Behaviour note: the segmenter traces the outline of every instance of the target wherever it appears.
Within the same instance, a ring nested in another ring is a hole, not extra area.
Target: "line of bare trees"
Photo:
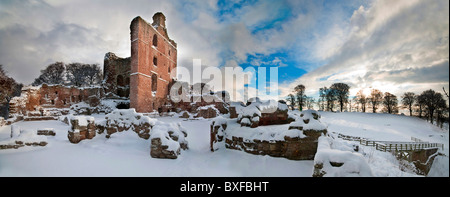
[[[399,98],[395,95],[389,92],[384,92],[384,93],[377,89],[372,89],[369,95],[365,95],[363,90],[358,91],[356,95],[353,99],[349,99],[349,93],[350,85],[343,83],[335,83],[328,87],[323,87],[319,89],[319,98],[316,103],[314,98],[306,96],[305,93],[306,87],[301,84],[296,86],[293,92],[287,96],[287,102],[293,110],[296,106],[301,112],[305,106],[309,109],[313,109],[314,104],[318,104],[319,110],[328,111],[356,111],[363,112],[370,111],[373,113],[381,112],[393,114],[398,114],[401,107],[408,110],[410,116],[416,116],[420,118],[425,118],[432,123],[437,123],[437,125],[442,127],[443,122],[448,122],[449,111],[448,100],[450,100],[448,92],[443,88],[444,94],[442,94],[431,89],[423,91],[421,94],[417,95],[412,92],[406,92]],[[444,95],[447,96],[447,101],[444,99]]]
[[[350,86],[344,83],[335,83],[328,87],[324,87],[319,90],[320,97],[317,102],[320,110],[334,111],[335,106],[339,106],[339,110],[343,111],[345,107],[348,102]],[[302,111],[304,106],[308,109],[313,109],[316,102],[314,98],[306,96],[305,93],[306,88],[303,84],[299,84],[294,88],[293,95],[292,93],[287,96],[287,100],[292,110],[297,106],[300,111]]]
[[[55,62],[55,63],[48,65],[45,69],[41,70],[40,76],[36,78],[32,85],[36,86],[43,84],[56,84],[71,85],[79,87],[83,87],[102,84],[101,83],[103,76],[100,66],[98,64],[94,64],[74,63],[66,64],[62,62]]]
[[[437,119],[437,124],[442,126],[443,122],[448,122],[448,115],[449,109],[445,99],[442,94],[431,89],[423,91],[421,94],[417,95],[412,92],[405,92],[401,97],[400,102],[398,100],[396,96],[388,92],[384,93],[376,89],[372,89],[370,95],[365,95],[361,89],[357,94],[354,99],[357,108],[356,111],[366,112],[366,108],[369,106],[372,107],[372,112],[376,113],[380,105],[384,106],[383,112],[392,113],[398,113],[398,109],[401,107],[408,110],[410,116],[417,116],[421,118],[425,118],[432,123]],[[444,88],[444,92],[448,98],[447,94]]]

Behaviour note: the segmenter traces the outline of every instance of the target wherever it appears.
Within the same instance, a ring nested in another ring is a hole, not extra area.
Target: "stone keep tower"
[[[160,12],[153,15],[153,23],[150,24],[138,16],[132,20],[130,27],[131,33],[131,63],[130,86],[130,107],[135,108],[137,112],[146,113],[155,110],[160,110],[163,105],[168,101],[169,88],[176,76],[177,56],[177,44],[169,38],[165,23],[166,17]]]

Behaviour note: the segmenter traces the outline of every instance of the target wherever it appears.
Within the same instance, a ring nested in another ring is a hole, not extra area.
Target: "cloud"
[[[31,83],[45,66],[56,61],[96,63],[102,65],[104,53],[111,51],[122,57],[130,57],[130,43],[129,26],[132,19],[138,15],[150,22],[154,12],[162,11],[166,16],[169,36],[178,43],[178,67],[185,67],[192,73],[192,59],[201,58],[203,66],[220,67],[228,66],[237,67],[241,64],[278,66],[288,71],[291,76],[299,73],[291,73],[289,67],[297,67],[309,72],[296,80],[283,82],[279,86],[282,97],[290,93],[295,85],[301,83],[307,86],[307,95],[317,95],[318,89],[336,82],[348,83],[355,89],[370,87],[386,88],[392,86],[400,87],[397,92],[407,89],[418,92],[428,87],[448,86],[448,69],[443,68],[448,59],[449,48],[448,1],[442,0],[431,1],[407,0],[391,1],[387,0],[325,1],[293,0],[271,1],[258,0],[254,1],[203,1],[199,0],[181,1],[136,0],[131,2],[116,0],[100,0],[94,1],[82,0],[72,1],[36,0],[0,1],[0,61],[11,76],[24,83]],[[238,89],[242,90],[245,84],[240,84]]]
[[[383,91],[391,91],[395,94],[401,94],[405,89],[390,87],[406,87],[410,90],[420,93],[424,87],[441,89],[443,85],[448,88],[448,41],[449,30],[448,19],[449,15],[448,8],[448,1],[395,1],[377,0],[367,7],[361,7],[354,11],[350,19],[350,27],[341,29],[348,29],[348,37],[341,44],[335,45],[339,50],[334,51],[327,59],[327,63],[320,67],[304,75],[291,84],[284,84],[291,89],[297,84],[302,83],[311,90],[310,94],[317,94],[319,87],[328,86],[337,81],[351,84],[352,88],[359,88],[376,87]]]

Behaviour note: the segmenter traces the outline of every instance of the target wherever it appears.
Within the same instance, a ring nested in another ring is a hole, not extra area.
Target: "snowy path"
[[[209,120],[182,121],[177,118],[159,118],[159,120],[168,122],[179,121],[188,131],[189,150],[182,152],[177,160],[155,159],[150,157],[150,141],[141,139],[133,132],[115,133],[110,139],[106,139],[102,134],[91,140],[85,140],[76,145],[68,142],[67,137],[68,126],[58,121],[22,122],[16,124],[24,129],[31,128],[54,128],[57,135],[53,137],[48,137],[49,144],[45,147],[26,147],[15,150],[0,150],[0,177],[7,176],[165,176],[279,176],[283,177],[294,176],[299,177],[303,176],[311,177],[313,168],[313,161],[294,161],[281,158],[253,155],[239,151],[223,149],[213,153],[209,151]],[[0,132],[0,141],[9,137],[10,127],[1,127]]]

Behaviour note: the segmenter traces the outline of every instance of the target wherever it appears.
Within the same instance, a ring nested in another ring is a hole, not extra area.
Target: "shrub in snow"
[[[221,147],[224,147],[224,135],[225,135],[224,131],[226,130],[227,126],[227,120],[221,116],[214,118],[211,124],[210,133],[210,147],[212,152],[216,151],[217,150]]]
[[[180,123],[168,123],[157,121],[155,125],[152,128],[151,137],[150,135],[151,143],[151,149],[150,153],[151,157],[156,158],[163,158],[176,159],[180,153],[180,149],[184,150],[188,149],[188,143],[186,140],[187,134],[185,128],[182,127]]]
[[[68,138],[71,143],[78,143],[83,140],[86,139],[92,139],[96,134],[95,118],[88,116],[70,116],[70,124],[71,126],[69,131],[68,132]]]
[[[331,148],[328,137],[323,136],[319,138],[319,142],[316,154],[314,158],[314,166],[313,177],[351,177],[355,176],[362,177],[369,177],[373,176],[371,169],[361,154],[357,153],[353,153],[349,151],[344,151]]]
[[[149,139],[151,127],[154,126],[157,120],[144,115],[141,113],[136,113],[135,109],[118,109],[107,115],[106,114],[105,121],[97,125],[99,133],[103,133],[106,129],[106,137],[109,138],[111,134],[128,130],[131,130],[137,133],[140,137],[145,139]]]

